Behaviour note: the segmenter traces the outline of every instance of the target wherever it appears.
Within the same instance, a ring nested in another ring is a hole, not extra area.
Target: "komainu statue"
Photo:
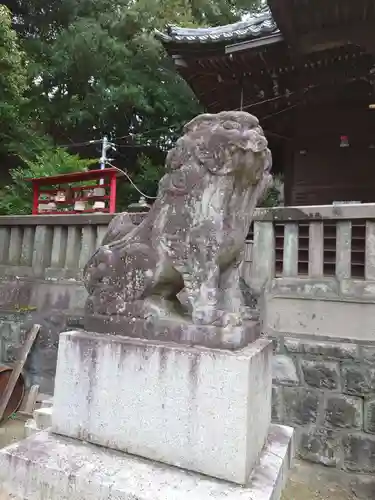
[[[191,121],[184,127],[184,133],[166,158],[166,173],[159,183],[158,195],[146,219],[138,226],[134,226],[127,214],[118,215],[110,225],[102,245],[91,258],[84,269],[84,282],[89,294],[86,306],[85,328],[92,331],[114,333],[126,336],[166,340],[217,347],[238,347],[249,341],[248,326],[245,320],[243,300],[239,285],[238,265],[241,261],[245,241],[256,205],[270,182],[271,155],[263,131],[255,117],[245,112],[222,112],[218,114],[202,114]],[[187,301],[180,300],[180,291],[185,294]]]

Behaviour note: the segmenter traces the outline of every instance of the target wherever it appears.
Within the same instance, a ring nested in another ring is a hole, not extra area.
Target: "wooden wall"
[[[294,138],[286,144],[284,164],[286,205],[311,205],[330,204],[334,201],[352,201],[371,202],[375,201],[375,110],[370,110],[366,104],[354,106],[310,108],[301,109],[294,114]],[[340,135],[348,135],[350,147],[340,148]],[[373,144],[374,148],[369,147]]]

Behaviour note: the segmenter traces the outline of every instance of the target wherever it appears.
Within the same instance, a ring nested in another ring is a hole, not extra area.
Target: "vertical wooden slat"
[[[251,262],[252,258],[252,254],[253,242],[252,240],[246,240],[245,243],[244,255],[243,260],[246,262]]]
[[[63,268],[66,256],[67,246],[67,242],[68,232],[66,228],[62,226],[55,226],[53,229],[53,241],[52,245],[51,266],[53,268],[59,268],[57,269]]]
[[[26,266],[31,266],[32,262],[34,242],[35,236],[35,232],[36,226],[31,226],[29,227],[25,227],[23,233],[22,246],[20,264]]]
[[[239,267],[240,276],[244,279],[246,283],[249,283],[251,279],[251,267],[252,253],[253,241],[251,240],[247,240],[246,242],[245,240],[245,245],[243,255],[243,259]]]
[[[35,235],[33,247],[32,266],[35,274],[43,274],[45,269],[50,266],[52,249],[52,228],[49,226],[42,226],[37,225],[35,231]]]
[[[6,264],[8,261],[9,254],[10,232],[10,228],[5,226],[4,227],[0,227],[0,264]]]
[[[256,221],[254,224],[254,236],[252,254],[252,260],[250,284],[253,290],[260,293],[264,288],[269,280],[273,278],[275,274],[275,237],[274,226],[272,222],[262,222]]]
[[[371,221],[366,221],[366,235],[365,258],[365,280],[375,280],[375,222]]]
[[[351,221],[341,221],[337,223],[336,234],[336,277],[339,279],[347,279],[351,277],[351,250],[352,232],[352,228]]]
[[[309,224],[309,254],[308,273],[309,277],[323,277],[324,249],[324,231],[323,222],[318,221],[314,221]]]
[[[95,251],[96,241],[96,232],[95,227],[91,226],[84,226],[82,233],[82,242],[79,261],[79,269],[83,269],[86,264]]]
[[[11,227],[10,237],[9,252],[9,256],[8,260],[9,264],[16,266],[20,264],[22,245],[23,229],[20,225]]]
[[[284,245],[283,268],[283,276],[288,277],[294,277],[298,276],[298,250],[299,246],[298,237],[299,228],[298,227],[298,223],[285,223],[284,240]]]
[[[65,268],[70,269],[77,269],[79,266],[79,259],[81,247],[82,233],[82,227],[74,226],[68,226],[67,243],[67,248],[65,262]]]
[[[103,239],[107,232],[108,228],[108,226],[100,225],[98,226],[97,227],[97,235],[96,244],[96,248],[99,248],[102,244]]]

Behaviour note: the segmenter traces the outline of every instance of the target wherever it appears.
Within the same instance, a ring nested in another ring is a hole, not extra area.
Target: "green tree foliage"
[[[11,16],[9,10],[4,6],[0,4],[0,110],[0,154],[4,155],[7,152],[16,149],[16,145],[22,136],[25,126],[22,117],[22,109],[24,102],[24,95],[27,88],[27,80],[26,57],[19,44],[17,36],[13,30],[11,24]]]
[[[7,19],[7,31],[16,45],[19,61],[11,67],[21,67],[13,96],[3,98],[5,102],[17,103],[23,99],[21,117],[28,116],[39,141],[41,133],[60,144],[83,142],[99,138],[106,134],[115,138],[119,151],[124,146],[137,148],[152,144],[164,151],[169,148],[184,122],[202,110],[191,90],[177,74],[172,63],[153,34],[155,29],[163,29],[167,23],[187,26],[216,25],[236,21],[243,9],[246,0],[116,0],[17,0],[8,0],[6,4],[13,14],[13,27],[18,35],[19,45]],[[143,158],[127,169],[134,174],[146,193],[160,175],[159,161]],[[84,149],[75,150],[82,155],[93,155]],[[51,148],[47,138],[42,148]],[[127,189],[126,197],[133,198]],[[245,4],[252,6],[256,1]]]
[[[36,110],[35,117],[53,137],[60,137],[65,143],[69,137],[75,141],[89,139],[107,132],[119,136],[140,132],[151,127],[157,128],[191,116],[200,109],[191,91],[177,75],[172,65],[153,35],[154,28],[166,23],[168,19],[160,18],[159,5],[152,2],[121,0],[114,2],[107,0],[85,0],[78,2],[67,0],[47,9],[42,5],[48,2],[21,2],[17,7],[17,29],[24,43],[25,48],[35,62],[32,66],[31,108]],[[22,6],[29,11],[29,15],[22,14]]]

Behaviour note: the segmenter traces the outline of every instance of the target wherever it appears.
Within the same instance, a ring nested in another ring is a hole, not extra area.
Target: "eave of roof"
[[[204,44],[226,42],[234,42],[261,38],[276,34],[281,34],[273,18],[270,10],[267,8],[258,13],[253,15],[247,20],[228,25],[211,28],[184,28],[173,26],[168,26],[166,32],[156,31],[156,35],[165,45],[174,44]]]

